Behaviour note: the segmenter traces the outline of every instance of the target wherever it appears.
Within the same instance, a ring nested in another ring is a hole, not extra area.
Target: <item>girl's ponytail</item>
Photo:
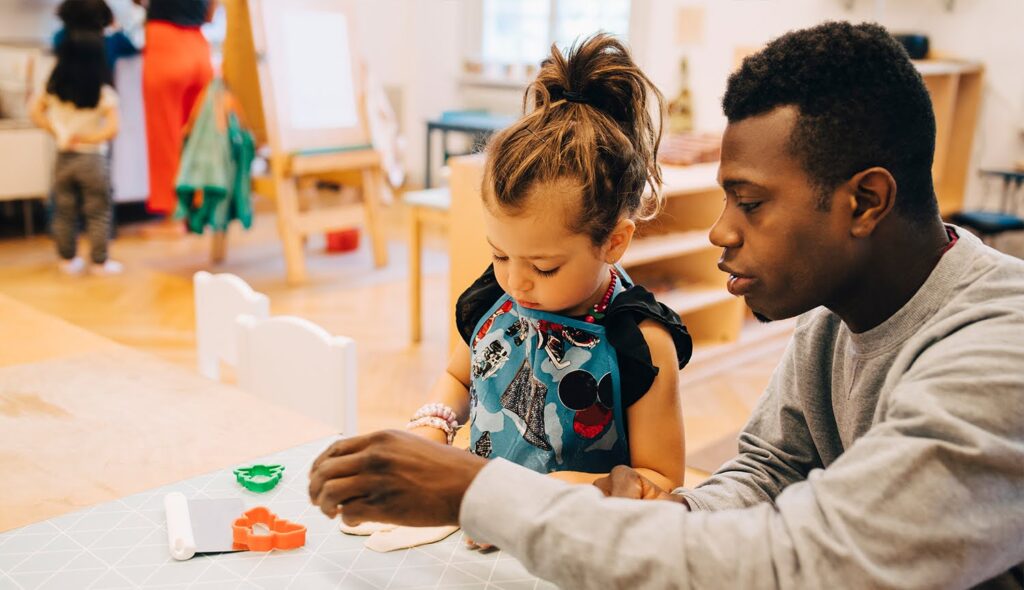
[[[661,134],[662,96],[634,62],[622,42],[607,34],[597,34],[572,47],[565,55],[555,46],[524,95],[524,117],[495,136],[489,144],[485,184],[497,205],[516,210],[535,183],[564,179],[574,181],[583,192],[575,230],[588,233],[595,244],[602,244],[623,215],[638,219],[650,219],[660,208],[661,173],[655,158]]]

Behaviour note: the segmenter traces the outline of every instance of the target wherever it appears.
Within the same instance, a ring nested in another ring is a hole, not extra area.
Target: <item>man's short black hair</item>
[[[896,210],[910,220],[926,220],[939,214],[931,174],[935,145],[936,126],[931,101],[922,79],[903,47],[882,27],[874,24],[853,25],[846,22],[829,22],[811,28],[790,32],[770,42],[764,50],[745,59],[740,69],[730,77],[722,106],[730,123],[768,112],[780,106],[795,106],[800,112],[790,140],[790,147],[822,196],[822,207],[828,208],[827,197],[841,184],[858,172],[877,165],[890,171],[897,184]]]

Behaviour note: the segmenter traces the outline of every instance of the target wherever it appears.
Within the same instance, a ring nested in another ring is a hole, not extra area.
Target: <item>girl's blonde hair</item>
[[[484,183],[485,200],[492,198],[499,206],[515,211],[522,207],[524,198],[537,183],[567,179],[578,185],[582,192],[581,204],[571,230],[589,235],[594,245],[603,244],[623,215],[640,221],[654,218],[661,206],[661,173],[656,158],[661,132],[662,95],[633,61],[626,47],[611,35],[600,33],[572,46],[565,56],[554,44],[536,78],[527,88],[523,102],[524,116],[509,127],[496,134],[488,144]],[[652,117],[650,100],[656,104],[658,117]]]

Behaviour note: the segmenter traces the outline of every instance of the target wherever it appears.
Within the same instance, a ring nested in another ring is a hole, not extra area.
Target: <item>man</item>
[[[379,519],[419,526],[459,522],[473,539],[493,543],[520,559],[533,573],[567,587],[798,587],[943,588],[1024,587],[1024,263],[1001,254],[939,218],[931,177],[936,127],[927,91],[904,51],[880,26],[829,23],[783,36],[751,58],[731,77],[723,103],[728,118],[718,176],[727,196],[724,209],[710,236],[723,250],[720,266],[729,276],[727,285],[765,321],[801,315],[792,342],[739,440],[739,455],[699,487],[666,494],[625,466],[597,485],[609,495],[675,500],[648,502],[605,498],[593,487],[565,485],[499,460],[487,462],[455,449],[426,444],[401,433],[383,433],[337,442],[313,463],[310,497],[331,517],[340,510],[346,523]]]

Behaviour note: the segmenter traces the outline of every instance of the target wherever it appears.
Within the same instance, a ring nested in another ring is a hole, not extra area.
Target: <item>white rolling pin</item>
[[[196,554],[196,543],[194,538],[187,498],[181,492],[172,492],[165,496],[164,503],[167,525],[169,547],[171,556],[177,560],[189,560]]]

